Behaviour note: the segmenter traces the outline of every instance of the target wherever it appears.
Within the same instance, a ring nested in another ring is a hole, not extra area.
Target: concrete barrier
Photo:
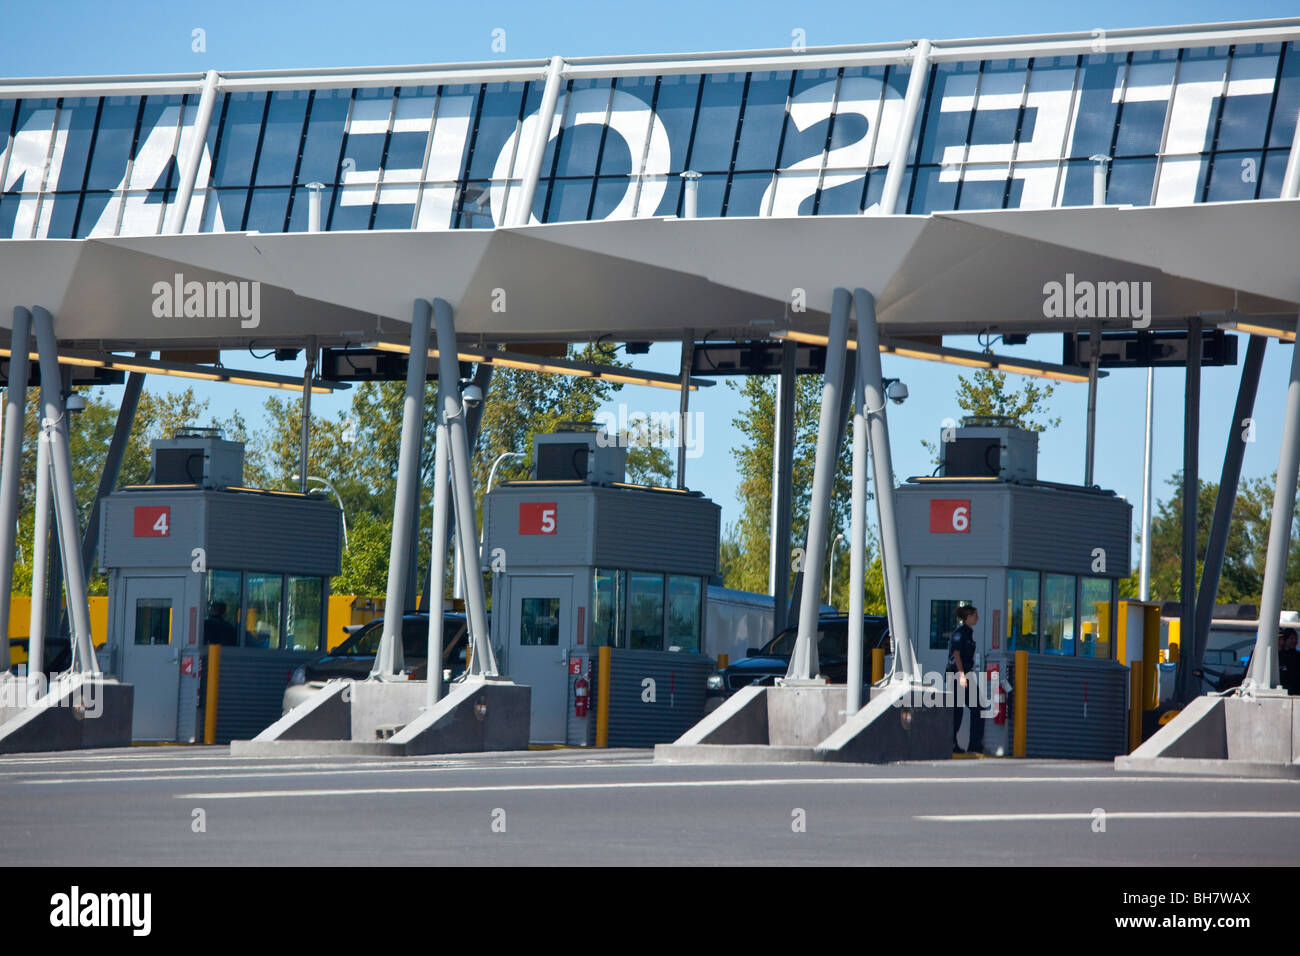
[[[0,692],[5,704],[0,712],[0,754],[130,746],[132,728],[133,686],[107,678],[76,675],[55,679],[45,689],[42,678],[25,679],[7,675]]]

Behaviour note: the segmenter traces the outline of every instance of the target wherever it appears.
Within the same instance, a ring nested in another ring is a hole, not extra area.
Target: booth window
[[[520,645],[525,646],[554,646],[559,644],[559,628],[560,600],[556,598],[522,598],[521,603]]]
[[[138,645],[167,645],[171,643],[171,630],[172,608],[171,600],[166,598],[138,598],[136,604],[134,643]]]
[[[1076,583],[1074,575],[1045,574],[1043,582],[1042,617],[1043,653],[1068,656],[1075,656],[1075,591]]]
[[[323,618],[323,583],[322,578],[288,575],[286,625],[287,638],[284,649],[298,651],[319,651]]]
[[[930,605],[930,648],[947,650],[952,636],[958,625],[956,613],[959,606],[974,603],[968,599],[959,600],[931,600]]]
[[[281,647],[281,615],[283,583],[283,575],[249,572],[246,577],[246,594],[244,628],[244,646],[277,649]]]
[[[206,589],[206,615],[203,627],[203,640],[205,644],[218,644],[234,647],[239,644],[238,622],[242,605],[242,574],[238,571],[212,570],[207,574]]]
[[[1007,577],[1008,583],[1006,621],[1006,644],[1009,651],[1024,650],[1034,653],[1039,651],[1038,629],[1037,631],[1039,576],[1038,572],[1015,570],[1009,570]]]
[[[631,571],[629,575],[628,601],[629,633],[628,648],[659,651],[663,650],[665,600],[664,595],[665,578],[663,574]]]
[[[1080,640],[1077,656],[1107,659],[1112,658],[1112,611],[1115,605],[1112,598],[1113,580],[1108,578],[1080,577],[1079,585]]]
[[[697,577],[672,575],[668,579],[668,647],[677,646],[682,652],[698,652],[701,626],[701,579]]]
[[[596,646],[624,647],[623,632],[625,613],[626,571],[595,569],[593,574],[592,623],[591,643]]]

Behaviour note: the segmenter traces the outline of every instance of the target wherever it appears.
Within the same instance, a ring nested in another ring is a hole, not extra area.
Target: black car
[[[342,678],[363,680],[371,673],[383,631],[383,619],[377,619],[360,627],[346,640],[323,656],[300,667],[294,672],[283,699],[283,711],[287,712],[322,687],[328,680]],[[428,673],[427,658],[429,615],[422,613],[404,615],[402,630],[404,670],[412,680],[425,680]],[[467,617],[464,613],[446,612],[444,616],[442,671],[454,678],[464,671],[468,641]]]
[[[708,678],[707,695],[713,698],[725,698],[743,687],[755,684],[771,686],[777,677],[785,677],[798,633],[797,625],[783,631],[761,648],[749,650],[746,657],[713,674]],[[820,672],[832,683],[845,683],[847,675],[848,615],[821,616],[818,627],[818,653]],[[887,619],[883,616],[864,615],[864,670],[868,678],[870,673],[870,650],[879,647],[889,653],[890,647]]]

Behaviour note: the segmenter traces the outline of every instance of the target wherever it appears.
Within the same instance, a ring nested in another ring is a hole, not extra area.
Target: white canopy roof
[[[722,219],[649,219],[536,225],[492,230],[174,235],[128,238],[0,241],[0,285],[7,299],[0,323],[8,327],[12,305],[42,305],[54,314],[57,334],[66,348],[147,348],[299,344],[310,335],[326,345],[405,337],[414,298],[443,297],[456,308],[458,333],[479,343],[579,340],[599,338],[677,340],[690,328],[697,335],[762,337],[779,328],[823,329],[834,286],[863,286],[875,292],[883,331],[895,336],[971,333],[988,328],[1046,332],[1088,328],[1090,318],[1045,316],[1044,285],[1049,282],[1151,282],[1151,327],[1180,326],[1188,315],[1229,311],[1292,323],[1300,302],[1300,272],[1293,267],[1300,244],[1300,200],[1258,201],[1171,207],[1097,207],[941,213],[928,216],[848,216]],[[183,282],[259,281],[261,311],[255,326],[237,316],[195,318],[155,317],[156,284],[173,285],[178,274]],[[1126,317],[1107,326],[1132,327]],[[807,311],[796,310],[801,289]]]

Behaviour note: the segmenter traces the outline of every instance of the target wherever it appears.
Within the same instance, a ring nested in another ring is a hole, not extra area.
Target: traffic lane
[[[919,819],[942,814],[1061,811],[1265,810],[1295,808],[1294,783],[1119,777],[1104,765],[974,761],[880,767],[805,765],[730,767],[600,766],[564,767],[543,759],[541,767],[430,768],[403,775],[400,785],[326,770],[272,781],[244,779],[239,765],[216,787],[195,788],[186,781],[114,778],[94,783],[6,786],[0,812],[5,857],[13,862],[84,862],[91,851],[100,862],[201,864],[558,862],[554,851],[575,843],[599,852],[587,862],[697,863],[745,862],[956,863],[961,861],[1054,863],[1265,862],[1279,835],[1292,847],[1298,834],[1293,821],[1216,820],[1204,853],[1195,847],[1206,821],[1109,821],[1104,834],[1082,821],[1026,821],[975,825]],[[288,790],[281,796],[229,798],[231,792],[262,793]]]

